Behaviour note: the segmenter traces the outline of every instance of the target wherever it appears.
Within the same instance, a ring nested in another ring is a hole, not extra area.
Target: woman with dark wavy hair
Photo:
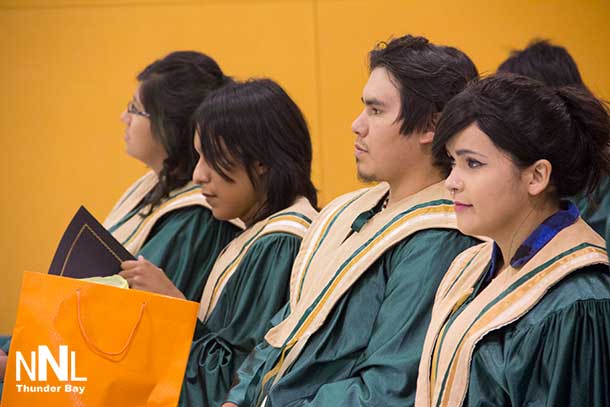
[[[128,189],[113,209],[103,225],[133,254],[140,256],[137,261],[124,262],[122,275],[127,279],[131,287],[150,291],[163,292],[169,287],[187,299],[199,301],[205,283],[219,253],[244,227],[240,220],[217,220],[212,214],[211,207],[191,179],[198,158],[192,144],[194,128],[192,121],[193,113],[210,92],[232,81],[223,74],[215,61],[207,55],[191,51],[180,51],[169,54],[146,67],[137,77],[139,84],[121,119],[126,124],[125,139],[127,153],[143,163],[151,170]],[[0,394],[10,341],[10,337],[0,337]],[[150,273],[152,268],[158,273]]]
[[[606,106],[585,90],[575,87],[552,88],[523,76],[504,74],[487,78],[468,87],[448,104],[439,121],[432,151],[438,160],[451,162],[452,170],[445,183],[454,200],[459,228],[463,233],[488,236],[493,240],[466,250],[454,260],[438,289],[420,363],[416,400],[417,407],[444,406],[581,406],[600,407],[610,405],[610,276],[604,239],[581,219],[577,207],[566,198],[582,192],[591,193],[609,170],[610,117]]]
[[[213,59],[206,55],[192,51],[179,51],[170,54],[150,64],[137,77],[139,84],[120,119],[126,124],[125,139],[127,153],[147,166],[151,170],[129,188],[110,213],[103,225],[132,253],[141,257],[138,261],[123,263],[123,270],[132,270],[143,263],[151,263],[163,269],[173,284],[188,299],[198,301],[208,275],[216,258],[225,245],[239,232],[239,222],[232,223],[216,220],[212,215],[209,205],[190,179],[197,160],[192,144],[193,126],[191,119],[194,111],[210,92],[230,82]],[[132,288],[148,290],[152,281],[135,278],[128,273],[126,277]]]

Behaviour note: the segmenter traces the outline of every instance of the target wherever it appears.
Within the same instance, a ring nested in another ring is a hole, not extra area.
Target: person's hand
[[[227,402],[221,405],[223,406],[220,407],[239,407],[238,405],[231,402]]]
[[[7,355],[4,351],[0,350],[0,382],[3,382],[4,380],[7,365],[8,357]]]
[[[122,271],[118,274],[126,279],[130,287],[136,289],[152,292],[179,298],[185,299],[184,295],[172,283],[162,269],[160,269],[140,255],[137,260],[130,260],[121,263]]]

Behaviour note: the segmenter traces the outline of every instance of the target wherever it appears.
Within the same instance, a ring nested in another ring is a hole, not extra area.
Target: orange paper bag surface
[[[136,290],[128,290],[91,283],[69,278],[26,272],[24,276],[3,390],[2,407],[25,406],[29,407],[80,406],[94,407],[177,406],[199,305],[192,302]]]

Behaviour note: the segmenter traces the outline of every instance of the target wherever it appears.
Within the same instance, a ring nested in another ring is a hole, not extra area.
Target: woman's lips
[[[463,211],[465,210],[472,207],[472,205],[463,203],[461,202],[455,201],[454,204],[456,213],[457,212]]]

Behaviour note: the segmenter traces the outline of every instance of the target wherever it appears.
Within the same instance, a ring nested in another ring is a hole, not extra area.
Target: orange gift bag
[[[102,407],[177,406],[199,305],[192,302],[136,290],[128,290],[57,276],[26,272],[24,276],[3,390],[2,407],[98,406]]]

